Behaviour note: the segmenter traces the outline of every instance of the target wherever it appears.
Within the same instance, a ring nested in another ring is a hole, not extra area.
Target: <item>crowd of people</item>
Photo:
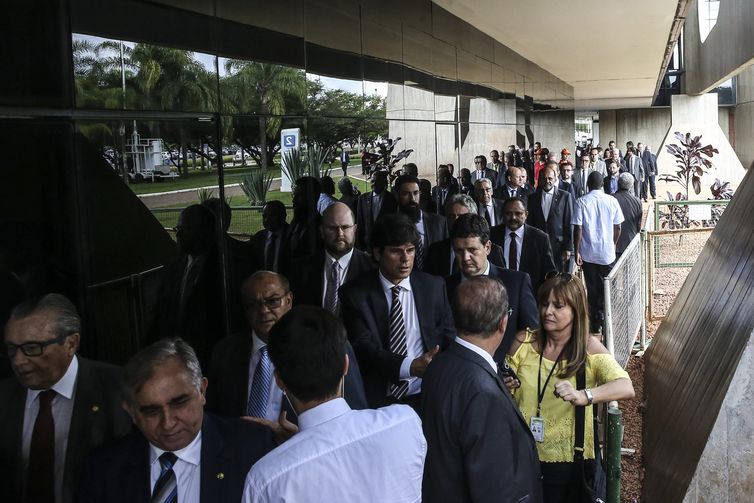
[[[371,191],[360,195],[341,180],[342,200],[335,200],[333,182],[305,176],[295,181],[291,222],[282,203],[273,200],[263,207],[263,229],[245,243],[227,234],[230,209],[217,199],[183,209],[175,232],[181,257],[166,267],[148,338],[122,369],[77,355],[83,327],[76,306],[57,292],[19,302],[4,325],[4,349],[15,376],[0,383],[0,450],[0,501],[46,503],[93,502],[444,501],[583,501],[583,469],[594,469],[599,453],[592,405],[634,397],[630,379],[601,343],[602,279],[641,225],[641,195],[654,194],[655,163],[649,148],[628,146],[625,158],[612,144],[603,154],[598,147],[576,151],[581,163],[574,168],[567,148],[556,158],[538,144],[525,151],[511,145],[502,159],[496,149],[456,175],[452,164],[439,165],[434,186],[409,162],[396,177],[384,170],[370,173]],[[217,220],[225,225],[224,245],[217,245]]]

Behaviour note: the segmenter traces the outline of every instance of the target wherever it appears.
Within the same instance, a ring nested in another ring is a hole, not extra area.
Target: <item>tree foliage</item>
[[[672,144],[666,145],[667,152],[674,156],[676,161],[676,174],[661,175],[659,180],[678,183],[683,187],[685,193],[679,193],[675,199],[679,200],[685,195],[685,199],[688,199],[689,189],[689,183],[697,195],[701,192],[701,178],[712,166],[711,158],[719,151],[711,145],[702,146],[701,135],[692,137],[690,133],[683,134],[675,131],[675,136],[681,145]]]

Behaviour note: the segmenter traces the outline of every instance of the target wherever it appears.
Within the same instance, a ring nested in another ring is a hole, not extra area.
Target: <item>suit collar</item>
[[[459,336],[457,336],[454,342],[459,345],[474,353],[483,359],[488,366],[493,372],[497,373],[497,364],[494,360],[492,356],[483,349],[470,342],[465,340]]]

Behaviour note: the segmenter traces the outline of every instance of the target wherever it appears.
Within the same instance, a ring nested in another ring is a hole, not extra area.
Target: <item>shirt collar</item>
[[[350,411],[351,409],[345,400],[339,397],[325,402],[302,413],[298,417],[298,423],[301,431],[312,428],[338,417]]]
[[[516,236],[521,240],[523,239],[524,229],[525,229],[525,225],[520,226],[515,232]],[[509,237],[511,231],[506,225],[506,236],[504,237]]]
[[[179,459],[195,466],[199,466],[201,458],[201,444],[202,440],[201,429],[194,439],[185,447],[179,450],[173,452],[177,457]],[[159,458],[165,451],[157,447],[150,443],[150,467],[156,462],[159,462]]]
[[[497,373],[497,364],[494,360],[492,356],[488,352],[472,343],[463,339],[462,337],[456,336],[455,341],[460,345],[474,352],[483,358],[484,358],[491,367],[493,372]]]
[[[75,388],[78,370],[78,360],[76,355],[74,355],[66,371],[59,381],[54,384],[50,389],[69,400],[72,399]],[[33,401],[43,390],[34,390],[28,389],[28,397]]]
[[[487,262],[486,269],[479,275],[485,276],[489,276],[490,270],[490,263],[488,259]],[[469,278],[462,271],[461,273],[461,281],[463,282],[468,280]]]
[[[350,262],[351,258],[353,254],[353,248],[349,252],[342,256],[341,258],[337,259],[331,255],[329,251],[325,251],[326,256],[325,260],[325,264],[326,268],[330,267],[333,261],[337,261],[339,263],[341,271],[346,269]]]
[[[410,276],[404,279],[396,285],[395,285],[383,276],[382,272],[380,270],[379,276],[382,287],[385,292],[389,292],[395,286],[399,286],[408,291],[412,291],[411,290]]]
[[[556,186],[555,188],[554,184],[550,191],[548,191],[542,190],[543,194],[547,194],[551,196],[554,196],[556,190]]]
[[[252,355],[256,354],[261,348],[266,346],[268,344],[265,342],[252,330]]]

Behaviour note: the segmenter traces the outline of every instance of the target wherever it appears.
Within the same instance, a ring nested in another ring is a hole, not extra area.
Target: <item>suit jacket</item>
[[[537,190],[529,199],[527,223],[548,234],[553,255],[553,260],[558,263],[562,262],[562,251],[573,251],[573,237],[571,221],[573,206],[573,202],[570,194],[562,190],[556,190],[550,208],[547,220],[545,220],[542,208],[542,190]]]
[[[654,154],[649,151],[645,150],[642,153],[641,158],[645,171],[646,176],[654,176],[657,174],[656,157]]]
[[[625,220],[621,225],[621,232],[616,247],[616,253],[621,254],[630,243],[635,236],[641,229],[641,223],[643,211],[641,201],[627,190],[620,190],[613,195],[618,201]]]
[[[611,192],[610,182],[611,176],[609,175],[603,178],[603,189],[606,194],[611,195],[615,193]]]
[[[633,155],[626,158],[626,164],[625,169],[622,169],[621,172],[629,172],[634,178],[634,195],[640,198],[640,187],[641,181],[644,176],[644,167],[641,159],[638,155]]]
[[[434,243],[430,246],[425,263],[424,272],[438,276],[445,277],[453,274],[454,267],[451,267],[450,257],[452,252],[452,238],[447,239]],[[489,262],[500,267],[504,267],[504,262],[502,248],[496,244],[492,242],[491,251],[488,257]]]
[[[324,279],[325,253],[323,249],[314,257],[297,261],[292,269],[296,272],[290,279],[294,305],[311,305],[322,307],[322,300],[324,292]],[[352,256],[343,283],[354,279],[364,272],[377,267],[369,254],[354,248]]]
[[[122,377],[121,369],[114,366],[78,357],[79,366],[74,397],[74,403],[68,437],[63,485],[63,502],[68,503],[73,502],[74,489],[82,471],[85,459],[92,449],[129,432],[132,425],[130,417],[121,407],[122,399],[121,393]],[[0,472],[3,482],[0,486],[0,501],[7,503],[25,502],[24,496],[21,447],[25,404],[27,390],[13,377],[0,382]]]
[[[481,171],[483,172],[483,177],[489,179],[494,187],[498,175],[496,171],[485,166]],[[471,174],[471,178],[472,186],[476,182],[478,178],[477,179],[476,169],[470,170]]]
[[[493,194],[495,198],[505,201],[511,197],[510,195],[508,185],[504,184],[495,189]],[[515,193],[515,197],[521,197],[525,202],[528,198],[528,192],[522,187],[517,187]]]
[[[587,187],[587,181],[589,173],[589,169],[585,169],[582,174],[582,169],[579,167],[574,169],[571,181],[574,188],[576,192],[576,198],[582,197],[584,195],[588,192]]]
[[[266,229],[262,229],[253,235],[247,243],[248,253],[252,256],[255,263],[262,269],[266,269],[265,252],[268,230]],[[283,245],[287,240],[287,235],[289,227],[289,223],[285,223],[281,230],[278,231],[280,245],[278,248],[278,269],[280,269],[281,261],[281,257],[280,256],[283,251]]]
[[[442,197],[442,188],[438,186],[431,187],[431,202],[429,210],[434,213],[444,216],[444,202],[454,195],[457,194],[459,189],[457,184],[451,184],[447,189],[447,193],[444,199]]]
[[[434,243],[440,241],[449,237],[449,233],[445,217],[429,213],[422,211],[422,217],[425,233],[425,243],[427,250]]]
[[[358,226],[357,231],[357,239],[356,246],[360,249],[370,252],[369,245],[369,240],[373,223],[377,220],[372,215],[373,195],[373,191],[368,192],[360,195],[357,202],[356,221]],[[382,202],[377,219],[383,215],[393,213],[397,210],[397,203],[392,193],[386,190],[382,193]]]
[[[368,403],[370,407],[378,407],[387,404],[387,392],[389,385],[399,383],[400,369],[404,357],[390,351],[389,336],[389,306],[379,278],[379,270],[373,270],[365,273],[358,278],[342,286],[339,291],[342,315],[362,373]],[[456,336],[452,315],[442,279],[414,270],[410,278],[423,346],[423,350],[427,351],[437,345],[445,348]]]
[[[571,182],[560,181],[558,187],[560,189],[570,193],[573,198],[573,201],[578,198],[576,185]]]
[[[504,201],[493,197],[491,203],[492,201],[493,210],[494,214],[495,224],[496,225],[503,223],[503,213]],[[485,207],[477,201],[477,212],[479,215],[484,217],[484,213]]]
[[[517,502],[538,503],[542,501],[539,460],[533,437],[515,402],[495,372],[484,358],[456,342],[431,362],[424,377],[424,388],[422,421],[427,447],[422,492],[424,502]]]
[[[532,287],[531,281],[528,274],[503,268],[490,264],[489,276],[499,279],[507,289],[509,307],[512,311],[508,321],[503,341],[494,356],[496,361],[503,361],[506,353],[514,340],[516,332],[529,328],[535,328],[539,326],[539,318],[537,304]],[[453,298],[454,292],[462,280],[462,273],[458,272],[446,278],[446,284],[449,299]]]
[[[206,397],[206,406],[208,411],[225,416],[238,417],[246,415],[248,396],[249,368],[252,346],[252,340],[249,330],[230,335],[217,344],[213,353],[208,375],[208,387]],[[357,360],[350,343],[347,343],[346,352],[349,356],[350,364],[348,373],[344,381],[344,397],[352,409],[362,409],[367,408],[366,398]],[[297,423],[297,415],[284,398],[283,407],[292,422]]]
[[[224,419],[205,412],[201,429],[202,437],[200,469],[200,502],[241,501],[246,476],[251,465],[275,447],[270,430],[262,426],[230,418]],[[151,496],[149,461],[149,444],[141,432],[134,432],[111,445],[97,451],[90,458],[78,488],[76,498],[76,503],[126,503],[149,502]]]
[[[294,220],[289,226],[280,247],[280,263],[279,268],[281,273],[288,276],[293,272],[292,267],[293,262],[304,257],[310,257],[323,246],[320,231],[321,218],[319,213],[314,214],[305,221],[298,222]]]
[[[548,235],[542,231],[525,223],[522,247],[520,253],[520,262],[518,270],[529,274],[532,282],[533,291],[537,292],[540,286],[544,281],[544,277],[547,273],[556,269],[554,262]],[[504,241],[507,228],[504,224],[491,228],[491,238],[493,242],[504,248]]]

